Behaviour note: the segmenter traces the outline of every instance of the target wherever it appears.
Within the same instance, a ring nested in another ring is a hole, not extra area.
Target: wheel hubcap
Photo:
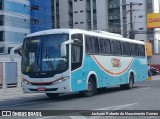
[[[92,85],[89,81],[88,83],[88,91],[91,91],[92,89]]]

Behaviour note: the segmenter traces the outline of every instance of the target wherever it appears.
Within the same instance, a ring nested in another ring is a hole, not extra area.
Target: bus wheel
[[[90,77],[88,83],[88,89],[85,91],[83,91],[83,95],[87,97],[89,97],[93,96],[96,92],[96,84],[94,80],[93,81],[92,77]]]
[[[59,95],[59,93],[46,93],[46,94],[49,98],[53,98],[53,99],[58,97]]]
[[[133,87],[134,81],[134,77],[131,73],[130,75],[129,78],[129,82],[130,83],[121,85],[119,86],[123,89],[132,89]]]

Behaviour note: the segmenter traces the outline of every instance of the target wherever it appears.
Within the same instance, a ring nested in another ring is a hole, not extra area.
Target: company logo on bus
[[[112,58],[111,60],[112,66],[117,68],[121,67],[121,63],[120,59],[116,58]]]

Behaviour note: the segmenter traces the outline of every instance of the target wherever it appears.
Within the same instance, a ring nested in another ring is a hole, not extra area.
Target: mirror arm
[[[11,61],[15,61],[14,60],[15,51],[21,48],[22,48],[22,42],[21,44],[11,49],[10,53],[10,57]]]

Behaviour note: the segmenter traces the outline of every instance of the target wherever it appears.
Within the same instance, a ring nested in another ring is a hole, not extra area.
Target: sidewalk
[[[160,75],[156,75],[151,77],[153,81],[154,80],[160,80]]]
[[[18,86],[19,87],[10,88],[0,89],[0,100],[5,98],[9,99],[8,98],[14,97],[27,96],[41,95],[45,95],[42,93],[34,93],[24,94],[23,91],[22,87]],[[160,80],[160,75],[155,75],[157,76],[152,76],[152,80],[149,81],[156,80]]]

